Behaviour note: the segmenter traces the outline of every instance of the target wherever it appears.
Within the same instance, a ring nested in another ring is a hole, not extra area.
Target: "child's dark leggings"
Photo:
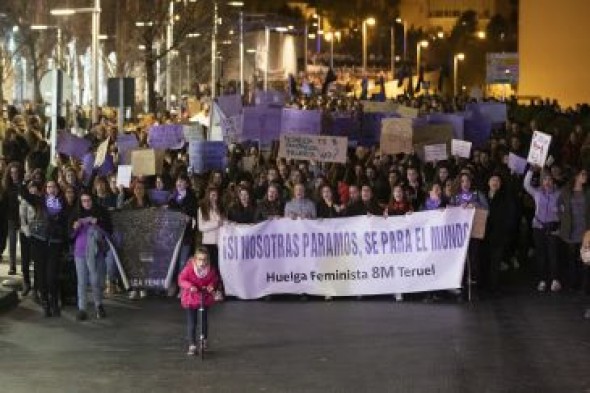
[[[188,340],[191,345],[196,345],[197,341],[197,330],[199,315],[199,309],[186,309],[187,317],[187,324]],[[208,312],[208,308],[206,306],[203,311],[202,318],[202,326],[204,337],[207,340],[208,332],[208,320],[207,316]]]

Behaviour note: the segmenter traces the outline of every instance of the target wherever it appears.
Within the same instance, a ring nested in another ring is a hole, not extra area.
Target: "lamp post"
[[[46,30],[55,29],[57,32],[56,56],[57,69],[63,67],[63,48],[62,31],[59,26],[37,25],[31,25],[31,30],[42,31]]]
[[[465,59],[465,55],[463,53],[459,53],[454,55],[453,62],[453,95],[457,97],[458,91],[458,69],[459,61],[463,61]]]
[[[416,66],[417,76],[419,80],[420,65],[421,63],[421,48],[427,48],[429,44],[428,41],[424,40],[417,42],[417,59]]]
[[[396,22],[402,24],[403,26],[403,38],[404,36],[403,43],[403,58],[405,62],[407,59],[407,32],[408,34],[407,27],[407,21],[400,19],[402,18],[398,18],[397,17]]]
[[[364,20],[363,19],[362,28],[362,42],[363,48],[362,58],[363,72],[366,72],[367,68],[367,26],[373,26],[376,24],[376,20],[371,17]]]
[[[390,47],[391,53],[391,60],[390,58],[391,65],[391,69],[392,79],[395,79],[395,22],[391,27],[390,37],[391,43],[391,49]]]
[[[325,37],[326,41],[330,42],[330,68],[334,69],[334,61],[333,63],[334,57],[334,48],[335,34],[331,32],[327,33],[326,32]]]
[[[171,0],[169,4],[169,9],[168,22],[166,30],[166,68],[165,75],[166,95],[165,99],[166,109],[169,110],[171,109],[171,78],[172,56],[173,35],[174,23],[174,2],[175,1]]]
[[[217,72],[216,68],[217,62],[216,64],[217,52],[217,41],[216,43],[217,36],[218,14],[218,5],[216,1],[214,3],[214,12],[213,25],[211,47],[211,97],[212,99],[216,97],[216,86]]]
[[[92,112],[92,122],[95,123],[98,121],[98,99],[99,95],[98,78],[98,66],[99,60],[98,51],[99,39],[100,17],[101,11],[100,4],[100,0],[94,0],[94,8],[62,9],[54,9],[50,11],[51,15],[58,16],[67,16],[84,13],[92,13],[92,43],[91,47],[92,67],[91,85],[92,97],[91,114]]]

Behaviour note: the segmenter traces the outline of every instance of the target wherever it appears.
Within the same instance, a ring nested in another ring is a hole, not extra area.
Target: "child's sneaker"
[[[197,346],[195,345],[190,345],[188,349],[187,354],[189,356],[195,356],[197,353]]]

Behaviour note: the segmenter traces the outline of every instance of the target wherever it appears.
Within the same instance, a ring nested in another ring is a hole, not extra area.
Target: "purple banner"
[[[505,103],[495,102],[482,102],[480,103],[471,103],[466,105],[466,112],[470,112],[474,114],[478,114],[488,119],[493,124],[498,124],[505,123],[507,119],[507,107]]]
[[[456,139],[464,140],[464,122],[465,120],[462,115],[458,114],[438,113],[433,113],[428,116],[428,123],[433,124],[451,124],[453,127],[453,137]]]
[[[194,173],[200,174],[210,170],[221,170],[225,169],[226,165],[227,147],[224,141],[191,141],[189,144],[189,157],[190,167]]]
[[[151,148],[158,150],[172,149],[173,150],[181,149],[184,145],[185,141],[183,129],[183,126],[179,124],[166,125],[152,126],[149,131],[148,138],[148,143]]]
[[[286,101],[284,93],[274,90],[263,91],[258,89],[255,94],[255,106],[261,106],[265,107],[269,106],[276,107],[283,107]]]
[[[168,285],[167,279],[176,262],[176,254],[186,226],[187,220],[186,216],[182,213],[166,209],[140,209],[112,213],[113,231],[113,242],[115,246],[117,255],[123,269],[121,273],[128,277],[131,288],[164,288]],[[137,236],[138,227],[142,231],[141,236]]]
[[[119,154],[119,164],[131,164],[131,151],[135,149],[140,145],[135,134],[131,133],[132,134],[119,134],[116,141]]]
[[[58,132],[56,148],[57,152],[80,159],[81,161],[91,147],[91,142],[83,138],[78,137],[66,131]]]
[[[166,190],[150,189],[148,192],[149,199],[153,207],[154,206],[159,207],[167,204],[170,196],[171,192]]]
[[[250,107],[245,107],[243,113],[243,117],[242,140],[258,140],[262,142],[271,142],[280,138],[282,109],[278,108]]]
[[[355,113],[351,112],[335,112],[337,113],[332,113],[330,117],[327,122],[327,130],[324,130],[324,134],[334,136],[344,136],[355,139],[359,137],[358,136],[360,131],[360,123],[357,118]]]
[[[291,108],[283,108],[281,120],[281,134],[296,134],[317,135],[321,134],[322,112],[318,110],[302,110]]]
[[[95,168],[94,169],[95,155],[92,153],[87,153],[82,160],[83,167],[84,181],[87,182],[91,177]],[[115,172],[115,168],[113,156],[111,154],[107,154],[103,163],[100,167],[96,168],[97,175],[102,176],[107,176]]]
[[[481,148],[486,146],[490,137],[492,129],[492,123],[489,118],[476,114],[472,114],[465,117],[464,128],[464,140],[472,142],[472,148]]]
[[[400,117],[390,113],[363,113],[362,118],[362,125],[361,132],[358,138],[358,144],[362,146],[373,146],[380,143],[381,125],[381,121],[383,118]]]
[[[228,117],[235,116],[240,114],[242,110],[242,101],[241,96],[236,94],[237,95],[229,95],[219,96],[217,99],[219,107],[225,116]]]

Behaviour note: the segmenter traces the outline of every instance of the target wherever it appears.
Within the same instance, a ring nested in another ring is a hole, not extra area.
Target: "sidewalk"
[[[19,289],[22,285],[22,276],[20,272],[20,262],[17,258],[17,275],[13,276],[8,275],[9,266],[8,259],[8,255],[5,253],[0,264],[0,313],[7,311],[16,306],[20,300],[16,289]],[[6,286],[2,284],[11,281],[15,282],[18,286]]]

